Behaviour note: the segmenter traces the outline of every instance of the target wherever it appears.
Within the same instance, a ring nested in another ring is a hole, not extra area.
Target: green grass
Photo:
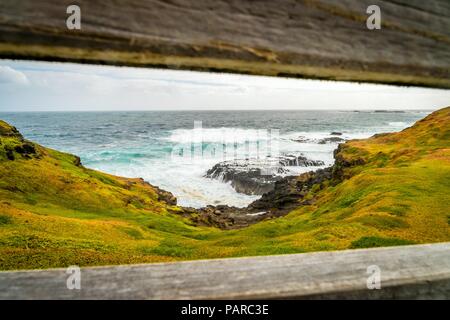
[[[388,230],[398,228],[407,228],[408,224],[403,220],[399,218],[392,217],[386,216],[364,216],[360,218],[356,218],[358,219],[356,220],[366,226],[372,226],[380,230]]]
[[[353,241],[350,248],[356,249],[357,248],[366,248],[381,247],[396,246],[414,244],[414,242],[408,240],[393,238],[370,237],[363,237],[355,241]]]
[[[4,215],[0,215],[0,226],[10,224],[12,223],[12,218],[10,216]]]

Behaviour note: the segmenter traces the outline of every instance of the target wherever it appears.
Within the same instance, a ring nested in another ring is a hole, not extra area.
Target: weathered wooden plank
[[[245,258],[209,260],[169,263],[90,268],[81,268],[81,290],[68,290],[66,284],[67,275],[64,269],[18,272],[0,272],[0,299],[227,299],[242,298],[246,299],[319,298],[450,298],[450,243],[370,249]],[[377,265],[381,272],[381,290],[367,290],[367,268],[371,265]]]
[[[446,0],[413,1],[399,0],[276,0],[243,1],[239,0],[127,0],[105,1],[80,0],[76,2],[81,8],[82,30],[67,30],[65,22],[67,17],[66,8],[73,0],[1,0],[0,5],[0,58],[39,59],[55,61],[70,61],[107,64],[233,72],[266,75],[374,82],[450,88],[450,3]],[[369,31],[366,27],[367,7],[373,4],[380,5],[382,12],[382,30]]]

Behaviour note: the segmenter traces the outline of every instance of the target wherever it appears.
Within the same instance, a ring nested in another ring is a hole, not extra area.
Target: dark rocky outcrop
[[[0,121],[0,136],[5,137],[10,137],[17,138],[21,140],[23,140],[23,136],[21,134],[16,128],[1,120]]]
[[[34,144],[26,140],[22,140],[16,139],[15,144],[3,146],[3,151],[7,159],[11,161],[15,160],[19,158],[26,159],[24,160],[35,158],[39,158],[41,155]]]
[[[326,138],[321,139],[316,143],[320,144],[335,143],[345,142],[345,139],[338,137],[328,137]]]
[[[224,182],[230,182],[232,186],[237,192],[249,195],[260,195],[273,189],[274,183],[282,178],[279,174],[284,173],[283,168],[279,167],[273,174],[265,174],[261,168],[250,167],[248,164],[241,164],[234,162],[223,162],[215,165],[214,167],[207,171],[206,177],[220,180]]]
[[[235,229],[245,227],[268,218],[270,216],[265,212],[255,213],[247,208],[239,208],[223,205],[219,206],[209,206],[196,210],[196,215],[191,220],[198,225],[211,225],[223,229]]]
[[[32,155],[36,154],[36,150],[35,145],[29,142],[25,142],[21,145],[19,145],[15,146],[14,150],[15,152],[24,156],[28,155]]]
[[[261,195],[272,190],[276,182],[282,180],[284,176],[288,175],[290,171],[285,167],[294,166],[308,167],[311,166],[323,166],[325,162],[318,160],[310,160],[303,156],[287,155],[274,158],[268,158],[264,160],[253,159],[226,161],[217,164],[206,173],[206,177],[215,179],[219,179],[225,182],[230,182],[233,187],[237,192],[249,195]]]
[[[75,155],[74,163],[77,167],[81,167],[82,165],[80,157],[76,156]]]
[[[280,157],[278,161],[281,166],[298,166],[302,167],[319,166],[323,166],[324,162],[320,160],[312,160],[305,157],[301,155],[300,156],[292,155],[286,155],[281,157]]]
[[[161,201],[162,201],[169,205],[176,205],[177,203],[177,198],[170,192],[164,190],[152,185],[152,186],[155,190],[158,196],[158,200]]]
[[[235,229],[245,227],[264,220],[280,217],[288,213],[292,209],[301,205],[310,205],[315,199],[304,199],[313,186],[317,185],[319,189],[323,188],[324,182],[332,180],[334,175],[332,166],[327,168],[305,173],[299,176],[291,176],[282,178],[276,182],[272,191],[263,194],[261,198],[255,201],[245,208],[239,208],[225,205],[215,206],[207,206],[201,209],[187,208],[181,208],[181,211],[175,212],[188,218],[196,225],[214,226],[223,229]]]
[[[344,169],[349,168],[354,166],[363,165],[366,161],[361,157],[356,157],[354,156],[350,158],[344,156],[345,152],[346,144],[339,144],[337,149],[335,149],[333,153],[335,161],[334,165],[332,167],[333,173],[333,177],[341,180],[349,178],[344,172]]]
[[[162,189],[149,183],[143,179],[141,178],[127,178],[125,182],[126,182],[126,184],[125,188],[129,190],[136,184],[145,185],[153,189],[157,196],[157,200],[160,201],[164,202],[169,205],[174,206],[178,205],[177,204],[177,198],[170,192]]]
[[[259,199],[249,205],[249,209],[265,210],[278,211],[279,214],[285,213],[288,210],[301,204],[310,204],[310,200],[303,200],[306,195],[311,189],[316,184],[320,186],[324,181],[331,180],[333,176],[333,167],[329,167],[324,169],[320,169],[316,171],[311,171],[298,176],[286,177],[281,180],[276,182],[273,190],[265,194]]]
[[[20,158],[23,159],[29,159],[40,156],[38,149],[35,144],[29,141],[25,140],[21,134],[16,128],[1,120],[0,121],[0,138],[5,138],[0,141],[0,159],[6,159],[10,161],[13,161]]]

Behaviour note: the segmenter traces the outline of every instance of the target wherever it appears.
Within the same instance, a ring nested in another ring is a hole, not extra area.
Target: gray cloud
[[[26,75],[22,72],[16,70],[8,66],[1,66],[0,64],[0,84],[12,84],[19,85],[28,84],[28,79]]]

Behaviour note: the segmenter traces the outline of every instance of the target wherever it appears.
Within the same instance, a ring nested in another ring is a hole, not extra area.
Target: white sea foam
[[[179,205],[193,207],[201,207],[211,204],[215,205],[222,204],[244,207],[259,197],[257,196],[249,196],[235,192],[231,185],[214,179],[205,178],[204,175],[208,169],[218,162],[210,159],[201,160],[191,163],[169,161],[138,159],[129,164],[112,164],[104,163],[96,165],[95,168],[104,171],[123,176],[132,177],[141,177],[150,183],[160,187],[171,192],[177,197]]]
[[[262,141],[266,141],[271,139],[271,134],[275,134],[275,130],[255,129],[229,128],[223,127],[221,128],[206,128],[184,129],[179,129],[173,130],[171,134],[167,139],[169,141],[175,143],[198,143],[202,142],[207,143],[240,143]]]
[[[409,124],[405,122],[395,121],[396,122],[391,122],[387,123],[390,125],[388,126],[399,127],[406,127],[410,125],[411,124]]]
[[[271,139],[272,145],[276,141],[281,154],[303,155],[310,159],[324,161],[325,165],[320,167],[287,167],[289,174],[294,175],[332,165],[334,161],[333,156],[333,150],[337,147],[338,143],[317,144],[320,139],[332,137],[329,132],[293,132],[280,136],[271,135],[254,129],[228,128],[199,128],[195,129],[174,129],[166,140],[170,141],[174,147],[179,144],[187,145],[190,150],[189,143],[204,143],[214,146],[220,146],[224,144],[234,144],[232,150],[228,149],[228,154],[217,153],[213,156],[205,151],[201,156],[178,157],[173,156],[165,160],[158,159],[150,161],[143,159],[134,159],[135,163],[127,167],[118,168],[117,164],[107,170],[109,172],[113,171],[117,174],[141,177],[152,183],[172,192],[178,199],[180,205],[196,207],[200,207],[210,204],[224,204],[243,207],[256,200],[259,196],[251,196],[237,193],[230,184],[221,182],[220,180],[205,178],[205,172],[219,162],[226,160],[253,158],[259,157],[263,158],[267,156],[266,151],[262,146]],[[364,138],[370,136],[373,132],[354,132],[352,133],[343,133],[341,138],[346,139]],[[258,150],[247,146],[246,142],[253,144],[257,142],[262,143]],[[300,136],[305,137],[308,142],[302,144],[293,140]]]

